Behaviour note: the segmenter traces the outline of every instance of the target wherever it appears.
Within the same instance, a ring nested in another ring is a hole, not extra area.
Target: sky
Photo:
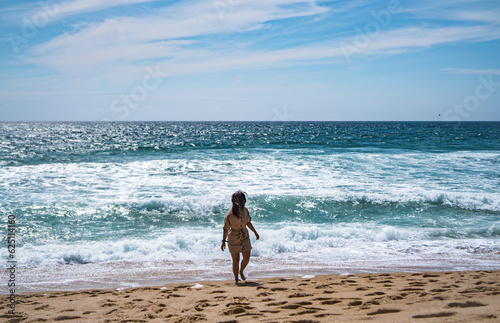
[[[358,121],[500,121],[500,0],[432,0],[383,1],[361,0],[339,1],[263,0],[197,0],[179,1],[141,0],[0,0],[0,121]]]

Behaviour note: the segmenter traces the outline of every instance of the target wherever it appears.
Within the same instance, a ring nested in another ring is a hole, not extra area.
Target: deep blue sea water
[[[500,269],[500,122],[443,123],[413,122],[174,122],[69,123],[0,123],[0,212],[6,237],[7,214],[15,214],[17,222],[17,240],[16,255],[20,290],[73,289],[91,287],[122,287],[202,279],[231,279],[230,255],[220,250],[223,217],[230,207],[230,195],[239,188],[248,193],[248,208],[262,239],[253,242],[252,259],[248,269],[249,276],[396,271],[490,269]],[[7,266],[8,254],[6,246],[0,257],[1,266]]]

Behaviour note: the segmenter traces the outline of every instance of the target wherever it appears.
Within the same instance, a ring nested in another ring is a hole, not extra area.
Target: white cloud
[[[34,48],[32,61],[61,71],[87,70],[93,67],[100,66],[113,62],[131,62],[156,58],[179,57],[187,58],[205,56],[210,53],[206,51],[189,49],[190,45],[196,43],[192,39],[202,36],[215,35],[253,30],[264,23],[275,20],[314,15],[326,11],[324,7],[312,6],[307,1],[291,0],[276,0],[267,2],[261,1],[251,2],[251,5],[241,5],[227,12],[222,19],[211,3],[203,2],[193,3],[166,8],[156,14],[140,17],[124,17],[109,19],[102,22],[89,24],[76,32],[61,35]],[[280,5],[284,4],[294,4],[290,7]]]
[[[127,5],[156,1],[158,0],[73,0],[64,2],[56,1],[47,1],[46,5],[52,7],[52,10],[54,13],[52,20],[60,19],[68,16],[85,13],[94,12],[118,6]],[[44,2],[41,2],[43,7]]]
[[[415,47],[428,47],[436,45],[462,41],[485,41],[500,38],[500,28],[490,28],[483,26],[471,26],[469,27],[448,27],[426,28],[414,28],[416,27],[398,29],[386,32],[374,38],[373,43],[367,46],[367,50],[376,50]]]
[[[226,70],[284,66],[301,64],[312,60],[337,58],[336,63],[340,62],[345,63],[343,50],[340,44],[347,43],[345,39],[333,42],[311,45],[280,50],[271,50],[256,52],[248,52],[240,54],[225,55],[221,53],[213,58],[189,62],[185,61],[178,64],[170,64],[164,61],[163,66],[173,75],[223,71]],[[483,27],[452,27],[448,28],[404,28],[383,33],[371,39],[369,44],[353,55],[395,55],[407,52],[408,48],[419,49],[452,42],[482,39],[500,38],[500,30],[488,30]]]
[[[453,68],[444,68],[440,70],[450,73],[454,74],[471,75],[500,75],[500,69],[473,69]]]
[[[500,10],[491,10],[487,11],[460,11],[455,14],[455,17],[460,20],[468,21],[472,21],[488,23],[500,23]]]
[[[234,1],[219,0],[182,2],[162,9],[156,13],[145,16],[112,18],[84,26],[75,32],[61,35],[34,48],[31,62],[68,74],[91,74],[98,70],[104,70],[113,73],[136,71],[142,70],[144,65],[149,65],[157,62],[172,75],[182,75],[232,70],[305,64],[315,60],[337,58],[336,62],[345,63],[343,45],[353,46],[355,55],[395,55],[418,49],[455,42],[487,41],[500,38],[500,27],[496,25],[476,25],[453,27],[412,27],[382,30],[378,35],[367,35],[367,41],[361,47],[356,42],[356,36],[337,38],[333,36],[326,41],[302,44],[282,49],[270,47],[261,48],[253,47],[251,42],[243,39],[239,45],[217,41],[217,37],[235,33],[244,33],[277,21],[295,17],[318,16],[328,9],[303,0],[276,0]],[[222,16],[214,4],[220,1],[229,5]],[[210,37],[209,42],[203,37]]]

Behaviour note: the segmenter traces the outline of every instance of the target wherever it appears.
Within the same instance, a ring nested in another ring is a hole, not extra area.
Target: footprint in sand
[[[325,285],[321,285],[314,287],[317,289],[323,289],[331,287],[331,284],[323,284]]]
[[[177,294],[171,294],[167,296],[167,300],[168,299],[172,297],[178,298],[179,297],[185,297],[185,296]],[[138,300],[136,299],[132,300],[134,301]]]
[[[268,313],[275,314],[281,312],[280,310],[262,310],[259,312],[264,313]]]
[[[206,319],[206,315],[202,314],[192,314],[194,315],[190,315],[184,316],[179,318],[174,321],[176,323],[192,322],[201,321],[205,321]]]
[[[412,282],[410,283],[409,284],[409,285],[414,286],[424,286],[428,284],[425,282]]]
[[[217,296],[213,298],[217,300],[219,300],[217,301],[224,300],[228,297],[226,296]]]
[[[489,304],[484,304],[479,302],[471,301],[467,301],[464,303],[455,302],[453,303],[449,303],[448,306],[450,308],[460,308],[477,307],[486,306]]]
[[[255,296],[260,297],[274,295],[275,293],[266,292],[262,292],[258,294]]]
[[[242,314],[236,315],[237,318],[245,316],[250,316],[255,319],[259,318],[259,316],[263,316],[265,315],[261,313],[251,312],[246,312],[248,313],[244,313]]]
[[[288,298],[297,298],[304,297],[313,296],[313,294],[301,293],[296,293],[289,295]]]
[[[326,301],[322,301],[321,304],[324,305],[332,305],[337,304],[341,302],[340,300],[324,300]]]
[[[176,289],[180,289],[192,287],[189,285],[179,285],[173,288]]]
[[[325,313],[321,313],[323,314],[319,314],[313,315],[316,317],[321,318],[329,316],[338,316],[343,314],[339,314]]]
[[[60,315],[53,319],[55,321],[73,320],[77,319],[81,319],[81,317],[79,316],[72,316],[64,315]]]
[[[446,285],[442,287],[445,288],[449,288],[447,289],[455,288],[459,288],[460,286],[453,284],[451,285]]]
[[[288,305],[281,306],[282,309],[296,309],[300,307],[308,305],[312,305],[312,303],[311,302],[303,301],[305,302],[300,302],[292,304],[288,304]]]
[[[109,315],[117,311],[117,309],[114,309],[110,311],[106,313],[105,314],[105,315]]]
[[[306,307],[304,310],[296,313],[292,313],[289,315],[294,316],[299,315],[312,314],[316,313],[325,309],[320,308],[310,307]]]
[[[425,274],[424,273],[423,278],[440,277],[440,275],[434,274]]]
[[[244,306],[242,305],[246,306],[250,305],[250,303],[242,302],[234,302],[226,304],[226,307],[235,306]]]
[[[406,288],[399,291],[408,291],[412,292],[419,291],[424,291],[424,289],[420,288]]]
[[[110,307],[117,306],[117,304],[113,303],[105,303],[100,306],[102,307]]]
[[[399,309],[378,309],[377,311],[369,313],[366,314],[369,316],[382,314],[395,313],[402,311]]]
[[[206,307],[210,307],[217,306],[217,304],[211,304],[207,301],[209,300],[199,300],[201,301],[197,301],[197,303],[194,309],[197,311],[203,311]]]
[[[210,300],[206,299],[200,299],[202,300],[198,300],[197,303],[207,302]]]
[[[39,310],[44,310],[50,308],[50,306],[48,305],[45,305],[41,306],[34,309],[38,311]]]
[[[436,318],[447,317],[452,316],[456,314],[455,312],[439,312],[441,313],[426,314],[420,315],[416,315],[412,316],[412,318],[419,319],[432,318]]]
[[[385,293],[383,292],[374,292],[372,293],[364,295],[367,296],[376,296],[385,295]]]
[[[399,295],[392,295],[388,297],[392,300],[400,300],[407,296],[407,294],[405,293],[403,293]]]
[[[223,315],[234,315],[244,313],[248,310],[250,309],[254,309],[254,307],[248,306],[237,306],[239,307],[234,307],[229,309],[222,312]]]

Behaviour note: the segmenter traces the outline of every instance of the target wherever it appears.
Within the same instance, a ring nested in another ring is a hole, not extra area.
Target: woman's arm
[[[259,240],[260,237],[255,228],[254,228],[252,223],[250,222],[248,223],[247,224],[248,228],[252,231],[253,231],[255,235],[257,240]]]
[[[223,251],[225,250],[226,242],[228,234],[228,230],[223,229],[223,237],[221,246],[221,250]]]

